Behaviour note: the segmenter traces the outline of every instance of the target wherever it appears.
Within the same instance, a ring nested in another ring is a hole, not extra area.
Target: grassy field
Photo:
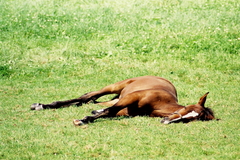
[[[240,159],[240,100],[239,96],[240,68],[240,5],[234,0],[136,0],[130,1],[94,0],[90,1],[80,0],[37,0],[33,1],[13,0],[1,0],[0,5],[0,121],[0,159],[101,159],[112,159],[116,160],[131,159],[141,160],[152,159],[204,159],[208,160],[233,159]],[[221,121],[183,123],[166,125],[160,123],[161,118],[138,117],[130,118],[99,119],[94,123],[78,127],[72,126],[72,120],[89,115],[92,110],[101,109],[101,106],[90,104],[79,107],[72,107],[55,110],[31,111],[30,105],[37,102],[50,103],[56,100],[64,100],[78,97],[87,92],[97,90],[107,85],[124,79],[144,75],[152,75],[164,77],[172,81],[178,90],[179,102],[183,105],[196,103],[201,95],[210,91],[206,105],[214,110],[216,116]]]

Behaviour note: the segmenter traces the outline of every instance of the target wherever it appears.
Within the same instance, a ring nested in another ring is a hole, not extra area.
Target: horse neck
[[[164,108],[168,110],[169,113],[172,113],[177,111],[183,108],[185,108],[185,106],[180,105],[177,103],[170,103],[163,105]]]
[[[186,107],[182,105],[180,105],[177,103],[175,104],[171,104],[171,107],[177,108],[178,110]]]

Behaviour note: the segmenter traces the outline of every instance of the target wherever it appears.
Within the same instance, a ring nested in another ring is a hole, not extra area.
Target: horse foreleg
[[[99,118],[114,117],[116,117],[116,115],[122,108],[126,108],[124,107],[125,106],[121,107],[114,105],[114,106],[104,109],[93,112],[95,113],[91,112],[95,115],[91,116],[87,116],[80,120],[76,119],[73,122],[74,125],[77,126],[85,124],[91,123],[95,120]]]
[[[108,107],[108,108],[96,111],[93,114],[95,115],[91,116],[87,116],[84,118],[80,120],[75,120],[74,119],[73,124],[77,126],[80,125],[86,124],[95,120],[99,118],[114,117],[119,116],[118,112],[124,109],[124,108],[131,107],[136,107],[138,104],[138,96],[133,94],[132,95],[128,95],[120,99],[119,100],[116,104],[111,107]],[[127,113],[126,114],[127,116]]]

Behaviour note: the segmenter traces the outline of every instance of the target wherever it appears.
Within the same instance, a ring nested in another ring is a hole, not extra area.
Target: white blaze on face
[[[99,109],[101,110],[96,110],[97,113],[103,112],[105,110],[103,109]]]
[[[181,117],[184,118],[195,117],[199,115],[197,112],[193,111],[191,112],[190,112],[187,114]]]
[[[195,117],[199,115],[197,112],[193,111],[191,112],[190,112],[187,114],[181,117],[171,120],[172,121],[170,122],[175,121],[186,118]]]

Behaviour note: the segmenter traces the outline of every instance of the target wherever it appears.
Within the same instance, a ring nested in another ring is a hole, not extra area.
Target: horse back
[[[152,76],[142,76],[144,77],[140,77],[132,78],[125,81],[131,81],[131,83],[130,83],[121,91],[120,98],[125,96],[133,92],[145,90],[162,90],[172,95],[175,99],[177,102],[177,93],[176,89],[172,83],[166,79],[160,77]]]

